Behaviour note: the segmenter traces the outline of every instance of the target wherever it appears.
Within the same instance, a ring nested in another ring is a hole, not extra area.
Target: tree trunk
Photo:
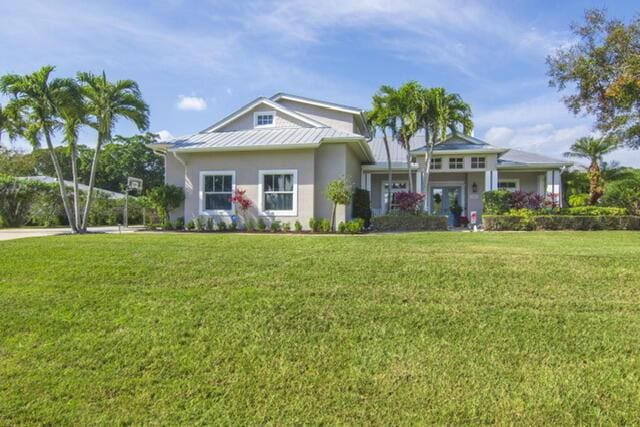
[[[79,204],[79,191],[77,171],[77,150],[76,143],[74,142],[70,144],[71,154],[71,162],[73,185],[73,193],[74,209],[75,224],[77,231],[81,231],[81,222]]]
[[[603,190],[600,184],[601,172],[598,164],[594,162],[590,166],[588,171],[589,185],[589,205],[596,205],[603,194]]]
[[[334,203],[333,205],[331,223],[331,228],[335,233],[335,222],[337,206],[337,203]]]
[[[385,208],[385,213],[389,214],[391,207],[391,201],[392,203],[391,197],[392,171],[392,167],[390,151],[388,140],[386,133],[383,129],[383,138],[385,146],[387,157],[388,175],[387,196],[387,202]]]
[[[48,127],[44,126],[42,128],[55,171],[63,204],[64,209],[71,228],[74,233],[78,231],[68,202],[64,180],[60,166],[53,145],[52,145],[50,133]]]
[[[425,170],[424,187],[426,195],[425,201],[427,199],[427,207],[428,211],[431,211],[431,207],[430,194],[428,194],[429,185],[430,173],[431,160],[433,155],[434,143],[427,142],[428,149],[427,153]]]
[[[414,189],[412,176],[411,173],[411,159],[410,150],[407,146],[407,162],[408,182],[409,186],[408,191],[412,193]]]
[[[92,201],[93,189],[95,182],[95,177],[98,165],[98,161],[100,149],[102,144],[102,136],[98,136],[97,144],[95,150],[91,168],[89,186],[87,197],[84,210],[82,224],[82,231],[86,232],[88,224],[88,218]]]

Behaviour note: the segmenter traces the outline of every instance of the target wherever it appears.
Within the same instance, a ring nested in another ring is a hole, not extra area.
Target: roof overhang
[[[542,170],[555,169],[560,169],[566,167],[572,166],[574,164],[570,162],[565,162],[563,163],[534,163],[524,164],[526,163],[518,164],[498,164],[497,167],[498,170],[507,170],[530,171]]]
[[[446,155],[454,155],[458,154],[462,155],[469,154],[501,154],[510,151],[507,149],[495,147],[494,148],[478,149],[464,149],[442,150],[434,150],[432,153],[433,156]],[[423,148],[419,148],[410,152],[411,155],[415,157],[427,154],[427,150]]]

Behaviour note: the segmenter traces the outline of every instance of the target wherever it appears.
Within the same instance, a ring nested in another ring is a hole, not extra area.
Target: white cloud
[[[173,139],[174,137],[169,130],[161,130],[155,133],[159,136],[159,141],[167,141]]]
[[[207,104],[205,100],[200,97],[179,95],[177,104],[177,108],[184,111],[202,111],[207,108]]]

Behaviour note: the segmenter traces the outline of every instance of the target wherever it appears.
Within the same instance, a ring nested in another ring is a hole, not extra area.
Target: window
[[[209,172],[201,172],[200,176],[201,194],[201,213],[221,211],[228,212],[232,211],[233,207],[230,199],[232,196],[235,185],[235,171],[211,171]]]
[[[267,213],[277,215],[293,216],[297,215],[297,170],[276,170],[274,171],[260,171],[259,175],[261,190],[261,210]]]
[[[485,157],[471,157],[471,168],[474,169],[484,169],[486,166],[486,162]]]
[[[404,192],[408,191],[408,181],[393,181],[391,185],[391,204],[390,208],[395,209],[398,207],[395,198],[396,193],[400,192]],[[388,181],[384,181],[382,187],[382,204],[383,208],[387,206],[388,186]]]
[[[430,165],[431,169],[438,170],[442,169],[442,158],[431,158],[430,163]]]
[[[464,169],[464,158],[449,158],[449,169]]]
[[[519,180],[517,179],[500,179],[498,182],[498,189],[506,190],[512,192],[519,190]]]
[[[269,127],[274,126],[275,112],[255,112],[254,115],[254,127]]]

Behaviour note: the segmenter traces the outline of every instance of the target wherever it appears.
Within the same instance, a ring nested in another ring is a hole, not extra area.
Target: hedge
[[[397,213],[373,217],[371,221],[371,229],[374,231],[435,231],[447,230],[447,216],[420,214],[403,214]]]
[[[485,230],[492,231],[519,231],[542,230],[640,230],[640,216],[620,215],[582,216],[574,215],[544,215],[526,216],[504,215],[483,215],[483,222]]]

